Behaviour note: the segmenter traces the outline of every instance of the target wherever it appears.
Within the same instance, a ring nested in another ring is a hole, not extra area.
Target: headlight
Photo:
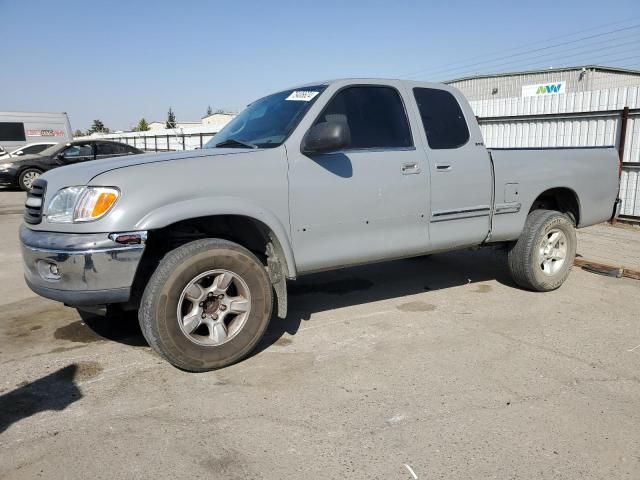
[[[49,205],[47,212],[47,218],[49,222],[60,223],[85,222],[96,220],[102,217],[113,207],[120,195],[119,189],[108,187],[85,187],[77,186],[64,188],[58,191]]]
[[[70,187],[59,190],[51,201],[47,210],[47,218],[49,222],[64,223],[69,223],[73,222],[74,210],[76,202],[85,189],[85,187],[81,187]]]
[[[0,170],[6,170],[12,167],[13,167],[13,163],[2,163],[4,164],[0,164]]]

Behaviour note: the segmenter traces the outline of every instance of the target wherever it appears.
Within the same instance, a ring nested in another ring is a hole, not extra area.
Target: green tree
[[[177,122],[176,124],[176,119],[175,114],[170,106],[168,113],[166,124],[166,129],[171,129],[176,128]]]
[[[101,120],[97,119],[93,121],[93,123],[91,127],[87,132],[88,134],[97,133],[109,133],[109,128],[105,127],[104,123]]]
[[[134,127],[133,131],[137,132],[148,131],[150,130],[148,123],[145,118],[142,118],[138,123],[136,127]]]
[[[80,129],[76,129],[73,135],[75,137],[80,137],[84,135],[84,134]]]
[[[213,110],[211,106],[209,105],[207,108],[206,115],[207,117],[213,114]]]

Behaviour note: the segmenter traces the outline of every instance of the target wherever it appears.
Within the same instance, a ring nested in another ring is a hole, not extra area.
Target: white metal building
[[[236,116],[236,113],[222,112],[215,112],[210,115],[204,116],[201,121],[202,125],[220,125],[224,126]]]
[[[495,148],[519,147],[616,146],[622,159],[620,195],[622,199],[622,215],[631,219],[640,220],[640,71],[597,66],[578,66],[578,67],[467,77],[446,82],[458,88],[467,96],[480,123],[486,145]]]
[[[149,131],[153,131],[162,130],[166,129],[166,121],[152,121],[148,123]],[[176,122],[176,128],[182,128],[180,129],[188,128],[192,128],[201,126],[201,122]]]
[[[640,86],[640,71],[634,70],[593,65],[529,71],[471,76],[448,81],[447,83],[461,90],[469,101],[502,98],[519,98],[527,94],[523,87],[532,86],[536,87],[563,83],[563,91],[567,93],[591,92],[597,90],[634,86]],[[535,96],[536,88],[533,94],[528,96]]]

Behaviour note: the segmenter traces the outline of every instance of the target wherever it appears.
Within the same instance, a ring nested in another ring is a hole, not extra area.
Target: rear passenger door
[[[351,134],[351,144],[342,151],[322,154],[306,155],[301,153],[299,143],[288,144],[290,196],[290,220],[297,265],[300,272],[311,271],[395,257],[409,256],[426,250],[428,242],[427,222],[428,202],[428,169],[423,151],[414,145],[415,132],[409,122],[404,99],[395,85],[378,85],[369,84],[344,87],[334,92],[312,124],[327,122],[346,122]]]
[[[429,161],[431,174],[431,212],[429,226],[431,248],[435,250],[474,245],[483,241],[489,233],[493,183],[490,159],[474,116],[467,102],[454,96],[462,94],[438,88],[416,88],[412,89],[423,129],[421,133]]]

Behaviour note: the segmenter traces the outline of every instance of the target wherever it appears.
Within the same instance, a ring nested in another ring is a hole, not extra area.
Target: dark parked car
[[[0,185],[18,186],[24,190],[30,190],[33,182],[44,172],[58,167],[97,159],[120,156],[144,153],[142,150],[123,143],[97,140],[90,140],[57,144],[37,154],[21,156],[5,163],[0,163]]]

